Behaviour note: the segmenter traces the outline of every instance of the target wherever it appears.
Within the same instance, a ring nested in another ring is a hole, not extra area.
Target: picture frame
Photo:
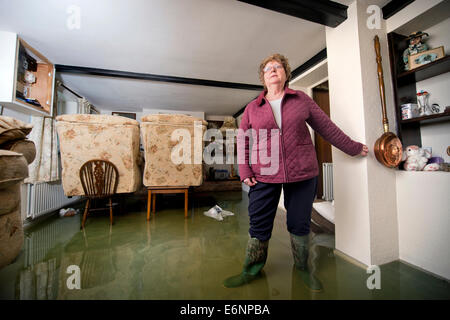
[[[112,112],[112,115],[120,116],[125,117],[136,120],[136,113],[132,113],[120,112]]]
[[[425,51],[412,55],[411,54],[408,58],[409,70],[412,70],[416,68],[445,57],[445,54],[444,47],[442,46],[436,48]]]

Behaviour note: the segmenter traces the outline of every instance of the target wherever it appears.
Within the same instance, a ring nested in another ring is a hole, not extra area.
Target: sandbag
[[[6,188],[20,182],[28,176],[28,163],[23,155],[15,152],[4,150],[0,150],[0,189]]]
[[[22,139],[24,140],[20,140],[10,141],[1,145],[0,149],[3,149],[11,151],[22,154],[25,158],[26,159],[28,164],[32,163],[34,160],[36,156],[36,149],[35,144],[33,141],[26,139]]]
[[[0,216],[0,268],[4,267],[14,261],[19,254],[22,248],[24,240],[24,236],[21,218],[20,207],[19,205],[12,213],[6,214]]]
[[[0,215],[11,213],[14,210],[20,205],[20,183],[18,183],[10,187],[2,189],[0,189]]]

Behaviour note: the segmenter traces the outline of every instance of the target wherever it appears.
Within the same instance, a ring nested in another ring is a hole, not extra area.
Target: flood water
[[[311,234],[310,263],[315,274],[323,283],[324,291],[319,293],[311,292],[304,284],[293,268],[293,261],[284,211],[279,210],[270,242],[267,262],[262,277],[243,287],[231,289],[222,286],[222,281],[229,276],[239,273],[242,267],[245,249],[248,238],[247,193],[239,192],[220,192],[200,196],[190,195],[189,217],[185,220],[182,195],[159,195],[156,213],[151,215],[150,221],[146,220],[146,201],[142,198],[129,198],[119,213],[114,214],[115,224],[110,226],[108,213],[95,212],[89,216],[84,230],[80,230],[81,214],[70,217],[60,217],[56,214],[42,222],[25,230],[25,239],[22,252],[14,262],[0,270],[0,299],[133,299],[177,300],[181,299],[208,300],[268,300],[327,299],[450,299],[450,283],[401,262],[394,262],[381,266],[381,288],[371,290],[366,286],[369,275],[366,270],[343,259],[334,253],[334,236],[325,234]],[[219,222],[202,214],[216,204],[234,214]],[[80,269],[80,289],[69,288],[72,282],[70,266]]]

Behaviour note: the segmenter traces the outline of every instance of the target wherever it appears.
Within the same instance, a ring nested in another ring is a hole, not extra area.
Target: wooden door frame
[[[317,198],[321,198],[323,195],[323,176],[322,163],[327,162],[332,162],[331,144],[330,144],[314,131],[314,141],[318,164],[319,164],[319,176],[317,194]],[[312,98],[325,113],[326,113],[329,118],[330,116],[329,91],[328,88],[322,89],[319,87],[326,83],[329,81],[324,81],[324,82],[315,87],[311,89]],[[322,92],[326,92],[328,97],[327,102],[323,101],[323,99],[318,97],[317,94]]]

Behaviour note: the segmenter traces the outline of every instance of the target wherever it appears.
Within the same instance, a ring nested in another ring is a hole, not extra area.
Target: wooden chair
[[[88,199],[85,208],[81,227],[83,230],[87,216],[90,210],[92,211],[95,209],[90,209],[91,201],[100,199],[109,198],[110,222],[113,225],[112,197],[116,192],[119,178],[118,171],[114,164],[105,160],[91,160],[84,163],[80,169],[80,179],[85,195]]]
[[[152,201],[152,208],[153,214],[155,214],[156,198],[156,194],[167,194],[180,193],[184,194],[185,203],[184,210],[185,218],[188,218],[188,193],[189,187],[147,187],[148,191],[147,210],[147,220],[150,220],[150,210],[151,212],[150,205]]]

